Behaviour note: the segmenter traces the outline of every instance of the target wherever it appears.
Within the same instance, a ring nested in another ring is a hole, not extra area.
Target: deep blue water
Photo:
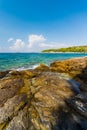
[[[33,68],[41,63],[44,63],[48,65],[52,62],[56,60],[60,60],[72,58],[76,57],[80,57],[87,56],[87,54],[79,53],[0,53],[0,71],[11,69],[19,69],[17,68],[21,69],[28,68]]]

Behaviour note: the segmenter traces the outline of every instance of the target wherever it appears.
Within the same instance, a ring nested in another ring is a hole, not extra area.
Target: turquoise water
[[[24,69],[33,68],[37,66],[41,63],[44,63],[48,65],[52,62],[56,60],[60,60],[72,58],[76,57],[80,57],[87,56],[87,54],[85,54],[77,53],[79,54],[75,53],[76,54],[72,53],[0,53],[0,71],[11,69]]]

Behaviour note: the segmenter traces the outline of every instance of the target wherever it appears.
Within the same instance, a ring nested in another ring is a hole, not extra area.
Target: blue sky
[[[52,48],[64,47],[76,45],[87,45],[87,0],[0,0],[0,52],[31,52],[35,51],[35,52],[43,50],[43,49]]]

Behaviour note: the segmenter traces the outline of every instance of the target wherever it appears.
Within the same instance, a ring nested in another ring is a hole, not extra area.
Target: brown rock
[[[56,61],[52,63],[51,64],[50,66],[52,71],[63,72],[71,74],[72,76],[76,76],[78,74],[82,73],[83,70],[87,68],[87,57],[83,57],[85,58],[75,58],[61,61]]]
[[[6,103],[6,100],[16,95],[20,89],[20,88],[24,86],[24,82],[23,79],[4,79],[0,81],[0,105],[1,107],[4,103],[5,101]]]
[[[6,76],[10,71],[11,70],[6,70],[8,71],[4,71],[0,72],[0,78],[2,78]]]
[[[49,67],[43,64],[39,64],[41,65],[37,67],[33,70],[40,71],[46,71],[46,72],[50,70]]]
[[[32,70],[28,70],[16,71],[17,70],[10,72],[11,79],[12,78],[16,78],[14,77],[18,78],[16,77],[20,78],[18,77],[25,78],[29,78],[27,79],[32,78],[38,75],[38,73]]]
[[[13,74],[12,74],[0,81],[0,105],[1,103],[0,112],[0,129],[3,130],[16,130],[14,129],[21,130],[25,130],[30,129],[34,130],[35,129],[39,130],[39,129],[43,130],[45,129],[49,130],[54,128],[52,127],[55,127],[56,123],[59,114],[57,114],[61,106],[61,110],[66,112],[67,111],[68,111],[65,99],[69,99],[71,97],[75,95],[75,94],[72,88],[72,84],[71,84],[65,80],[66,79],[61,79],[61,76],[65,77],[64,76],[60,74],[61,75],[58,74],[47,72],[48,73],[44,72],[38,76],[33,78],[29,78],[29,80],[27,76],[23,76],[23,74],[21,79],[20,76],[13,78]],[[19,73],[17,74],[16,72],[16,75],[19,75]],[[12,79],[11,77],[12,75]]]
[[[78,76],[80,75],[86,73],[86,64],[87,58],[77,58],[79,59],[74,59],[57,62],[57,61],[52,64],[51,65],[51,70],[49,67],[42,65],[34,70],[18,71],[13,71],[7,74],[6,77],[0,79],[0,130],[69,130],[87,130],[87,93],[81,92],[80,91],[78,82],[74,81],[68,74],[64,74],[63,72],[65,72],[71,74],[74,72],[74,78],[77,76],[86,86],[86,80],[84,77],[83,79]],[[58,72],[62,72],[62,73],[58,73]],[[55,72],[52,71],[57,71]]]

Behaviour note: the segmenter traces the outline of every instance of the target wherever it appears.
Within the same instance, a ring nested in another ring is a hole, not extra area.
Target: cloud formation
[[[40,44],[46,40],[46,38],[42,35],[37,35],[31,34],[33,35],[29,35],[28,39],[29,37],[28,42],[29,42],[28,47],[30,48],[36,44]]]
[[[25,46],[25,43],[20,39],[16,39],[16,40],[13,45],[9,47],[11,49],[9,50],[16,51],[23,51]]]
[[[8,42],[12,42],[14,39],[13,38],[9,38],[8,41]]]
[[[14,52],[39,52],[45,49],[58,48],[62,47],[66,47],[70,45],[69,44],[61,43],[63,44],[56,42],[50,42],[48,43],[46,38],[42,35],[41,35],[32,34],[28,36],[28,42],[26,43],[21,39],[16,39],[14,42],[13,38],[9,38],[8,41],[9,42],[11,43],[12,41],[12,45],[9,47],[9,51]]]
[[[48,43],[42,43],[38,46],[43,47],[53,48],[57,47],[57,45],[52,43],[46,44]]]

